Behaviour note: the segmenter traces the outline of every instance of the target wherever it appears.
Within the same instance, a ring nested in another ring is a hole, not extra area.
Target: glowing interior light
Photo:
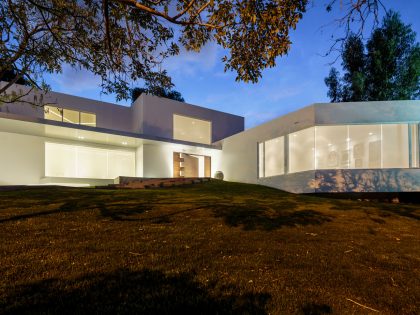
[[[122,142],[123,145],[127,145],[129,143],[125,142]]]
[[[78,139],[84,139],[86,137],[82,136],[78,136]]]

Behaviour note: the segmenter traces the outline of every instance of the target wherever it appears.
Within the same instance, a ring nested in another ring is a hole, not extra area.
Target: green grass
[[[41,313],[46,314],[177,314],[379,314],[352,302],[356,302],[386,314],[418,314],[420,310],[420,206],[331,199],[294,195],[260,186],[214,181],[204,184],[152,190],[106,190],[51,187],[31,188],[0,192],[0,314]]]

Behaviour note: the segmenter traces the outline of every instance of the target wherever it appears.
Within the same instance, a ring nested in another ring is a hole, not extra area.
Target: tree
[[[327,94],[331,101],[332,102],[337,102],[341,101],[342,97],[342,88],[340,82],[339,73],[337,69],[333,67],[333,68],[330,69],[329,75],[325,80],[325,84],[327,85],[328,89],[328,90]]]
[[[5,0],[0,2],[0,78],[7,71],[13,69],[17,76],[7,84],[0,86],[0,97],[23,76],[33,87],[48,89],[42,73],[60,73],[64,64],[88,70],[102,78],[102,92],[107,93],[116,93],[118,99],[129,99],[131,82],[139,81],[147,85],[170,89],[173,85],[165,70],[161,70],[162,62],[166,57],[178,54],[180,45],[189,50],[198,51],[211,40],[224,48],[226,54],[222,59],[225,64],[225,70],[236,71],[236,79],[248,82],[257,82],[265,68],[275,66],[277,57],[286,54],[290,48],[289,31],[295,28],[306,9],[307,0]],[[344,18],[350,22],[360,15],[364,20],[369,12],[377,13],[380,0],[352,0],[345,4],[348,11]],[[335,5],[336,0],[327,0],[328,10]],[[16,99],[7,99],[11,102]]]
[[[383,100],[390,99],[407,99],[418,98],[420,95],[420,47],[418,41],[416,44],[416,33],[412,30],[410,25],[406,25],[402,22],[398,13],[392,12],[384,19],[382,27],[375,29],[367,45],[367,71],[370,77],[367,86],[367,93],[371,99]]]
[[[165,89],[161,87],[155,87],[153,88],[136,88],[132,89],[131,96],[131,101],[134,102],[142,93],[146,93],[161,97],[163,97],[181,102],[185,102],[184,98],[182,97],[181,93],[175,90],[171,90]]]
[[[346,40],[342,54],[342,67],[345,72],[341,79],[339,73],[335,68],[331,69],[329,76],[324,80],[328,88],[328,95],[332,102],[343,101],[362,101],[416,99],[420,97],[420,47],[416,39],[416,34],[409,25],[405,25],[401,20],[399,14],[391,11],[384,18],[381,26],[374,29],[365,47],[360,38],[352,35]]]
[[[0,81],[9,82],[10,82],[16,78],[17,74],[13,69],[11,70],[7,70],[3,71],[2,76],[0,76]],[[15,82],[16,84],[25,85],[27,86],[30,85],[29,82],[22,77],[21,77],[16,81]]]

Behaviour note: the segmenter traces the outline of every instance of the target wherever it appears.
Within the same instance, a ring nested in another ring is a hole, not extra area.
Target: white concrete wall
[[[383,101],[361,102],[331,103],[320,103],[314,104],[315,108],[315,121],[317,125],[349,124],[392,123],[397,123],[420,122],[420,100],[406,100],[404,101]]]
[[[41,137],[29,136],[10,133],[0,132],[0,185],[26,185],[39,184],[41,179],[44,175],[44,139]]]
[[[304,129],[314,124],[314,107],[310,106],[303,109],[285,116],[276,119],[264,124],[227,138],[221,141],[223,148],[221,156],[221,169],[225,176],[225,179],[229,181],[235,181],[249,183],[259,183],[275,187],[275,183],[271,181],[260,181],[258,178],[258,142],[262,142],[271,139],[299,130]]]
[[[74,96],[56,92],[49,92],[43,96],[44,104],[50,104],[59,107],[96,114],[96,127],[128,132],[132,132],[132,112],[131,108],[110,103],[98,101],[81,97]],[[26,116],[43,119],[44,117],[44,109],[40,107],[36,107],[26,104],[17,102],[13,104],[0,104],[0,111],[3,112]],[[16,92],[20,94],[27,91],[28,87],[16,85],[13,88]],[[23,99],[25,99],[32,102],[35,94],[40,99],[40,92],[33,92]]]
[[[143,134],[173,139],[173,114],[177,114],[206,120],[212,122],[212,142],[214,142],[244,130],[244,118],[242,117],[189,104],[163,98],[142,94],[134,105],[143,107],[141,111],[141,130]],[[139,128],[136,123],[135,128]]]
[[[160,145],[145,144],[143,147],[143,177],[173,177],[173,149],[168,145]]]

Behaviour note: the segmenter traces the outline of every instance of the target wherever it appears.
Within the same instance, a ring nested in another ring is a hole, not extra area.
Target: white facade
[[[114,182],[115,178],[121,176],[156,178],[187,176],[212,176],[218,171],[222,171],[226,180],[267,185],[296,193],[355,191],[420,191],[419,142],[420,101],[402,101],[326,104],[315,104],[243,132],[245,118],[192,105],[143,94],[130,107],[126,107],[57,93],[50,93],[43,98],[48,104],[43,109],[17,103],[0,106],[0,185],[29,185],[52,184],[77,185],[102,185]],[[16,89],[26,89],[15,85]]]
[[[391,101],[389,102],[372,102],[325,104],[315,104],[227,138],[220,142],[223,148],[222,161],[222,168],[227,180],[261,184],[297,193],[330,192],[405,191],[420,191],[419,140],[420,101]]]

